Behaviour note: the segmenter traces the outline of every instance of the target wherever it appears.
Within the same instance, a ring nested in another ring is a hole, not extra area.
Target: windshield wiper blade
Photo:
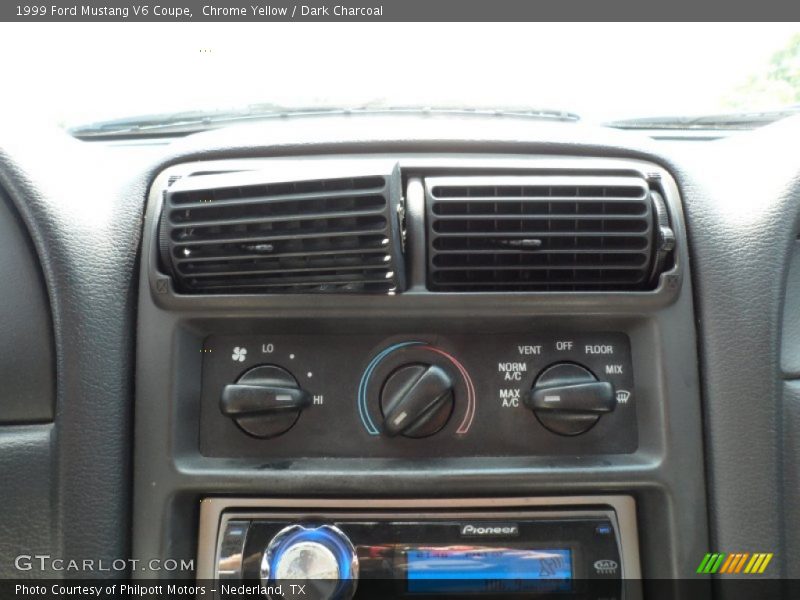
[[[124,137],[149,136],[160,137],[174,135],[181,133],[185,135],[210,128],[216,124],[228,121],[238,121],[254,118],[262,118],[268,114],[280,114],[276,107],[271,109],[261,108],[256,111],[249,109],[242,110],[190,111],[145,115],[102,121],[72,127],[67,130],[72,135],[80,139],[115,137]]]
[[[373,107],[367,106],[348,108],[297,107],[289,109],[272,105],[258,106],[236,111],[196,111],[150,115],[97,122],[70,128],[69,133],[79,139],[102,139],[141,137],[168,137],[193,133],[249,121],[267,120],[276,118],[347,115],[375,115],[388,114],[472,116],[494,116],[564,122],[575,122],[581,120],[578,115],[570,112],[544,109],[510,108],[494,109],[449,107]]]
[[[787,117],[800,113],[800,105],[772,111],[748,112],[693,116],[674,116],[638,118],[613,121],[605,124],[610,127],[622,129],[664,129],[687,130],[749,130],[773,123]]]

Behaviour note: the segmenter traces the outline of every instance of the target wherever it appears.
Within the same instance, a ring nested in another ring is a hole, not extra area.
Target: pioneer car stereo
[[[453,500],[449,507],[441,501],[422,501],[412,513],[406,501],[390,507],[387,501],[311,503],[283,505],[275,501],[208,499],[202,505],[199,576],[217,581],[218,598],[239,597],[243,588],[274,598],[295,596],[315,599],[392,598],[523,597],[622,598],[625,579],[639,578],[633,499],[624,496],[582,498],[490,499],[481,507],[477,501]]]

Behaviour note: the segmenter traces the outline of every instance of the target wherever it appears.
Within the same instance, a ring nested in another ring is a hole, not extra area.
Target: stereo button
[[[281,598],[306,598],[310,600],[349,600],[354,595],[359,573],[359,563],[356,551],[349,539],[341,530],[332,525],[309,526],[293,525],[280,530],[271,541],[262,556],[260,579],[265,586],[283,584]]]

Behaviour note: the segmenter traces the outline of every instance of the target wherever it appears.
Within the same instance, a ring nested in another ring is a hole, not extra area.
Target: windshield
[[[10,60],[3,60],[4,91],[1,96],[2,111],[68,127],[138,115],[163,115],[184,111],[300,110],[334,108],[438,107],[442,108],[549,109],[574,113],[590,123],[642,117],[699,115],[775,109],[800,105],[800,27],[796,24],[452,24],[383,24],[161,23],[132,26],[126,23],[60,24],[4,24],[0,30],[0,52]]]

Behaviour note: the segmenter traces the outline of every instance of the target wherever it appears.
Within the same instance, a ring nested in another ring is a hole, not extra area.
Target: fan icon
[[[247,349],[243,347],[238,347],[238,346],[233,348],[232,359],[235,362],[244,362],[246,358],[247,353]]]

